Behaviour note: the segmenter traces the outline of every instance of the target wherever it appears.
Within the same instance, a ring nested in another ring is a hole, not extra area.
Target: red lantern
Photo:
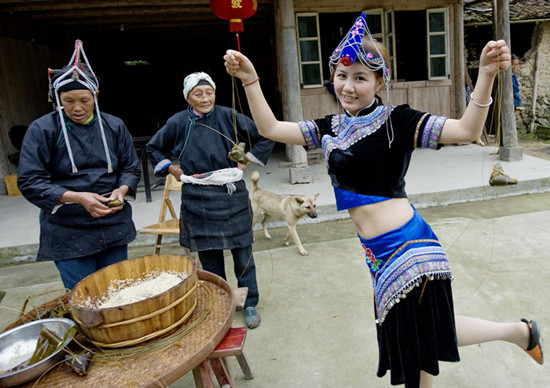
[[[230,24],[230,32],[234,32],[236,33],[244,31],[242,19],[246,19],[254,15],[257,9],[257,0],[210,0],[210,7],[216,16],[224,20],[229,20]]]

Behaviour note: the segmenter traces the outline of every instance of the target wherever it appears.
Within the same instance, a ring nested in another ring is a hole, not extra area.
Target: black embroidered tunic
[[[410,108],[407,104],[389,108],[383,105],[376,105],[362,111],[358,117],[352,117],[345,115],[329,115],[322,119],[299,122],[308,147],[312,149],[323,147],[323,152],[333,186],[355,193],[393,198],[406,198],[404,177],[408,169],[413,149],[417,147],[438,149],[438,140],[446,118],[427,114]]]
[[[106,139],[114,172],[108,173],[106,156],[97,117],[89,124],[76,124],[67,120],[69,140],[78,172],[73,173],[57,111],[41,117],[30,124],[25,135],[21,151],[18,172],[18,187],[27,200],[40,208],[40,243],[37,260],[60,260],[76,258],[91,255],[110,247],[127,244],[135,238],[136,232],[132,217],[131,205],[127,202],[121,211],[94,219],[83,206],[75,204],[65,204],[56,209],[57,202],[66,191],[89,192],[107,195],[122,185],[126,185],[130,188],[129,195],[135,195],[141,172],[139,161],[131,136],[122,120],[114,116],[101,112]]]
[[[216,104],[214,109],[204,116],[197,116],[189,108],[172,116],[147,144],[147,151],[159,175],[167,175],[165,167],[158,172],[158,165],[166,166],[165,162],[171,155],[177,158],[185,175],[199,174],[222,169],[237,167],[237,163],[227,157],[234,143],[244,142],[251,153],[262,162],[266,163],[273,147],[274,142],[259,135],[256,125],[251,119],[241,114],[236,114],[237,140],[233,123],[233,110]],[[231,195],[225,186],[206,186],[187,184],[182,185],[182,200],[180,226],[180,243],[192,251],[199,251],[219,249],[230,249],[247,246],[253,243],[252,220],[252,212],[249,206],[249,197],[244,180],[235,182],[236,190]]]

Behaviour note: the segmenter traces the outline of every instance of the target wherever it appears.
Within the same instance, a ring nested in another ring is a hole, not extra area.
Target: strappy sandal
[[[530,332],[529,342],[528,346],[525,350],[538,364],[543,365],[544,361],[542,346],[542,341],[538,325],[536,321],[529,321],[523,318],[520,320],[525,323],[526,323],[529,328]]]

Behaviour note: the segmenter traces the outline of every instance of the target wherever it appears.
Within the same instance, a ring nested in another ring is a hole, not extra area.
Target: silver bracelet
[[[476,101],[475,102],[474,95],[472,92],[470,99],[476,106],[484,108],[484,107],[488,107],[493,103],[493,99],[490,95],[490,102],[486,104],[482,104]]]

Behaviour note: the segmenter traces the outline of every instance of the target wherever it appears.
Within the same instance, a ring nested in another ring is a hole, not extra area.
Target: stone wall
[[[541,22],[536,25],[533,34],[531,48],[520,61],[520,69],[517,75],[520,86],[520,92],[523,102],[521,107],[517,109],[517,129],[530,129],[533,116],[533,91],[536,74],[537,80],[537,84],[535,112],[535,132],[538,125],[546,126],[550,126],[550,67],[546,65],[550,62],[550,22]]]

